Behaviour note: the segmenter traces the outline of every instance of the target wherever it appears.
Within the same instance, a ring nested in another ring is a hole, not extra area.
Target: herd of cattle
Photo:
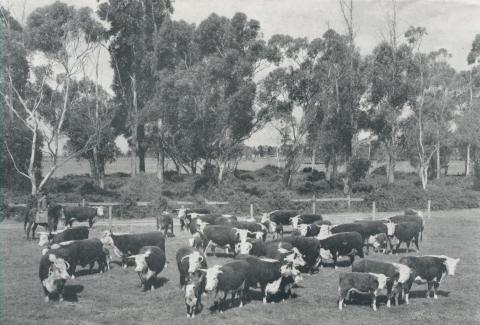
[[[426,282],[428,286],[426,297],[437,299],[437,289],[446,275],[454,275],[458,260],[444,255],[404,256],[396,263],[387,262],[366,258],[372,245],[374,251],[386,253],[398,253],[401,244],[406,242],[407,252],[413,240],[419,254],[419,245],[424,229],[424,221],[421,212],[407,209],[403,214],[383,220],[368,221],[364,220],[335,225],[316,214],[301,214],[292,210],[278,210],[263,214],[261,219],[251,218],[241,222],[233,215],[212,214],[208,209],[181,209],[175,210],[183,231],[189,231],[192,235],[187,245],[177,250],[176,257],[180,285],[184,291],[187,317],[193,317],[202,310],[201,297],[206,293],[215,291],[215,299],[220,292],[221,299],[215,301],[215,307],[221,312],[227,308],[229,303],[233,305],[238,297],[239,307],[243,306],[245,295],[251,288],[260,288],[264,304],[274,296],[282,300],[290,297],[295,284],[302,280],[302,273],[314,274],[326,265],[332,265],[337,270],[339,256],[348,257],[353,271],[339,274],[339,293],[338,308],[342,309],[345,301],[350,299],[352,294],[371,295],[372,307],[376,311],[376,297],[382,289],[387,291],[387,307],[391,306],[392,298],[397,306],[400,298],[408,305],[410,290],[414,282]],[[74,278],[76,266],[92,268],[97,262],[99,273],[110,269],[111,258],[108,247],[120,258],[123,268],[134,264],[144,290],[153,290],[156,277],[166,266],[165,242],[168,234],[173,235],[173,216],[165,212],[157,220],[157,231],[134,234],[116,234],[106,230],[101,238],[89,238],[89,228],[85,226],[72,227],[72,220],[88,220],[92,228],[92,214],[98,214],[99,209],[83,208],[75,211],[75,218],[66,217],[68,227],[60,231],[40,233],[39,245],[49,247],[43,249],[39,272],[46,302],[54,294],[63,300],[63,289],[67,279]],[[221,248],[235,259],[222,265],[208,265],[206,256],[209,249],[215,255],[215,248]],[[283,236],[283,226],[291,225],[293,230],[290,236]],[[363,258],[355,262],[355,256]],[[232,298],[227,301],[228,293]],[[272,239],[267,240],[269,233]]]

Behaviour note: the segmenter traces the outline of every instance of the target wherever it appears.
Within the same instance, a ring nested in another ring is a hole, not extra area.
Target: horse
[[[59,220],[63,215],[63,207],[60,205],[55,205],[48,208],[48,223],[37,223],[36,218],[37,208],[31,208],[27,213],[25,217],[24,226],[24,230],[27,236],[27,240],[29,240],[30,228],[32,231],[32,239],[35,239],[35,231],[38,225],[42,226],[48,229],[49,232],[57,230]]]

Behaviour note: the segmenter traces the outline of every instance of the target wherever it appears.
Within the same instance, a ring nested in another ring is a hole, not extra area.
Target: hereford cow
[[[74,221],[80,222],[84,222],[88,221],[90,229],[92,227],[96,217],[102,217],[104,214],[104,208],[100,206],[95,208],[91,207],[63,207],[63,211],[65,218],[65,225],[71,227]]]
[[[385,225],[388,227],[388,237],[395,237],[398,241],[395,251],[398,255],[399,248],[402,243],[405,242],[407,247],[407,253],[409,250],[410,244],[413,239],[418,252],[420,252],[419,247],[419,237],[422,230],[422,226],[416,222],[402,222],[398,224],[392,223],[394,222],[390,222]]]
[[[196,271],[191,274],[185,287],[185,303],[187,311],[187,318],[194,318],[196,313],[197,313],[201,310],[203,306],[201,300],[202,295],[205,291],[206,279],[205,273],[200,271]]]
[[[59,300],[63,302],[63,293],[64,287],[66,282],[70,277],[67,271],[70,267],[69,263],[62,257],[58,256],[53,253],[42,256],[39,267],[39,277],[41,282],[45,297],[45,301],[48,302],[51,294],[59,294]]]
[[[290,218],[290,222],[293,228],[293,229],[297,229],[300,224],[311,224],[318,221],[322,221],[323,219],[321,215],[315,214],[300,214]]]
[[[164,268],[166,264],[166,256],[164,250],[156,246],[145,246],[140,249],[139,254],[129,256],[130,259],[134,259],[136,266],[135,270],[140,278],[141,282],[144,286],[144,291],[147,291],[149,288],[152,292],[155,288],[153,282],[156,277]]]
[[[342,310],[345,300],[349,300],[351,292],[366,293],[370,294],[372,297],[372,308],[375,312],[377,310],[376,305],[376,298],[380,290],[384,290],[389,279],[384,274],[368,273],[350,272],[352,273],[341,273],[339,276],[339,288],[338,288],[340,297],[338,302],[339,310]]]
[[[176,257],[176,261],[180,276],[180,287],[183,289],[188,281],[190,275],[202,268],[205,269],[207,268],[207,262],[205,256],[201,252],[194,248],[190,247],[183,247],[177,250]]]
[[[406,265],[413,270],[411,277],[404,287],[405,296],[405,300],[408,304],[408,298],[412,284],[415,280],[420,281],[427,281],[427,292],[426,294],[427,300],[431,295],[432,290],[433,292],[434,299],[438,299],[437,292],[439,286],[445,275],[449,275],[454,276],[457,265],[460,259],[456,259],[443,255],[429,255],[425,256],[407,256],[400,259],[399,263]]]
[[[320,244],[320,258],[317,264],[323,265],[323,260],[333,260],[333,264],[335,269],[337,269],[337,262],[338,256],[349,256],[351,263],[353,263],[355,259],[355,255],[359,255],[362,259],[364,257],[362,239],[360,235],[356,232],[346,232],[342,233],[333,234],[330,236],[319,240]]]

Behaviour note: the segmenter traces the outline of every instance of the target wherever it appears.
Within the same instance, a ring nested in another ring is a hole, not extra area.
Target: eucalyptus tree
[[[142,115],[142,111],[149,99],[153,96],[154,82],[154,75],[156,68],[156,44],[155,39],[162,24],[173,11],[173,3],[169,0],[134,0],[130,1],[118,0],[109,0],[99,5],[98,13],[101,19],[109,23],[109,28],[107,35],[111,38],[109,47],[112,67],[114,71],[113,89],[115,93],[117,102],[121,109],[114,121],[117,129],[130,137],[129,141],[131,152],[131,175],[134,176],[137,172],[136,158],[139,158],[139,168],[140,172],[145,172],[145,157],[148,147],[145,131],[145,120]]]
[[[31,153],[26,167],[22,169],[21,161],[16,161],[9,147],[9,143],[5,142],[6,148],[17,172],[29,180],[31,184],[31,193],[36,194],[54,173],[58,167],[88,149],[91,143],[90,139],[78,151],[68,154],[65,159],[59,161],[60,153],[60,138],[64,134],[65,118],[70,108],[71,82],[80,72],[92,50],[92,41],[98,36],[97,29],[102,27],[94,18],[89,8],[76,9],[61,2],[57,2],[48,6],[37,8],[27,18],[26,27],[22,36],[25,41],[25,48],[30,55],[28,63],[31,81],[27,82],[26,92],[22,93],[15,83],[10,69],[6,70],[9,91],[1,94],[7,107],[13,114],[30,132]],[[50,156],[52,163],[46,174],[39,179],[36,166],[39,138],[43,138],[45,153]],[[34,54],[43,56],[45,64],[41,66],[35,65]]]

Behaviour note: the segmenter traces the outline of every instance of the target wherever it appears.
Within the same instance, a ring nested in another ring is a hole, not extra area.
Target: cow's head
[[[270,218],[269,213],[264,213],[263,212],[262,217],[260,222],[263,224],[264,224],[269,221],[270,221]]]
[[[205,273],[201,272],[196,272],[190,276],[189,281],[185,287],[185,301],[186,305],[192,307],[196,306],[197,302],[197,301],[200,297],[202,293],[203,287],[202,282],[204,281],[205,277]],[[193,313],[192,316],[194,315]]]
[[[392,263],[399,274],[398,283],[402,284],[409,280],[412,272],[414,271],[409,267],[405,265],[398,263]]]
[[[263,239],[264,235],[265,234],[261,231],[258,231],[254,232],[248,231],[248,236],[249,238],[253,238],[257,240],[259,240]]]
[[[454,276],[455,274],[456,269],[457,265],[460,260],[460,258],[457,258],[457,259],[445,256],[445,260],[444,264],[446,267],[448,276],[449,275]]]
[[[296,247],[294,247],[292,251],[286,253],[289,254],[285,256],[284,261],[285,261],[292,264],[294,268],[295,267],[302,267],[306,265],[306,263],[302,255]],[[280,250],[283,248],[279,248],[279,252],[281,252]]]
[[[293,229],[297,229],[299,221],[300,221],[300,215],[296,215],[298,216],[292,217],[290,218],[290,222],[292,225]]]
[[[40,246],[44,246],[48,244],[49,243],[51,238],[54,236],[47,232],[39,232],[40,236],[38,245]]]
[[[222,265],[216,265],[212,267],[207,269],[201,269],[201,271],[205,273],[206,281],[205,290],[209,292],[215,290],[218,284],[218,275],[224,272],[220,270],[221,266]]]
[[[311,227],[311,225],[304,224],[300,224],[297,229],[298,229],[301,236],[307,236],[308,232]]]
[[[385,289],[387,282],[391,279],[383,274],[375,273],[369,273],[369,274],[374,276],[377,279],[378,283],[378,290],[382,290]]]
[[[333,258],[333,256],[330,250],[325,250],[327,249],[320,248],[319,251],[320,258],[323,260],[332,260]]]
[[[66,280],[70,278],[70,277],[67,271],[70,267],[69,263],[62,258],[58,257],[57,256],[53,254],[49,254],[48,258],[51,263],[51,265],[49,271],[49,277],[52,276],[62,279]]]
[[[196,251],[192,253],[183,257],[181,260],[182,262],[186,259],[188,258],[189,265],[188,272],[189,273],[193,273],[201,268],[201,265],[204,260],[204,257],[198,252]]]
[[[148,268],[147,262],[146,259],[151,254],[151,250],[147,250],[145,253],[141,254],[133,255],[128,258],[136,259],[135,260],[136,267],[135,270],[137,272],[145,272]]]
[[[275,233],[276,231],[277,224],[275,222],[268,220],[263,224],[267,227],[269,233]]]
[[[240,242],[235,245],[235,250],[237,254],[248,255],[253,246],[253,244],[249,242]]]
[[[236,232],[239,242],[246,242],[248,237],[249,231],[247,229],[231,228]]]
[[[331,235],[331,228],[334,226],[330,225],[320,225],[320,229],[318,234],[316,238],[320,240],[325,238]]]
[[[387,222],[389,223],[386,223],[387,228],[387,232],[388,236],[394,236],[395,232],[396,224],[392,222]]]
[[[104,208],[103,206],[99,206],[97,207],[96,208],[96,215],[100,217],[104,216]]]
[[[199,220],[196,221],[196,229],[198,232],[203,234],[205,228],[208,224],[208,223],[203,221],[199,219]]]
[[[113,234],[111,230],[105,230],[103,233],[102,237],[100,239],[103,245],[109,245],[114,246],[114,242],[112,236]]]

